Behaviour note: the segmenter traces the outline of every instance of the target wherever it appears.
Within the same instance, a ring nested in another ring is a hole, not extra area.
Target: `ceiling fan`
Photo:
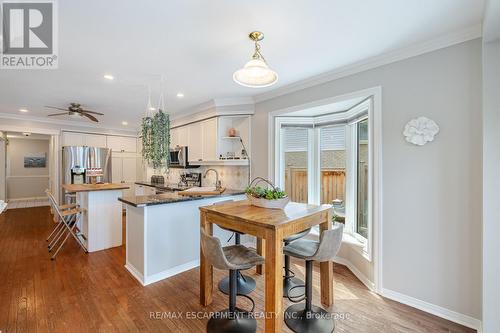
[[[82,108],[81,104],[77,103],[70,103],[69,107],[65,109],[66,108],[62,108],[51,106],[46,106],[44,107],[48,108],[66,111],[62,113],[49,114],[48,116],[54,116],[65,115],[76,116],[85,117],[89,119],[94,122],[98,122],[98,119],[94,116],[91,114],[100,115],[105,115],[102,113],[96,112],[94,111],[86,110]]]

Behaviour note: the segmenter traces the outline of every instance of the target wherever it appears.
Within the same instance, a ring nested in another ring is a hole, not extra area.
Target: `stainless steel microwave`
[[[170,155],[169,166],[173,168],[193,168],[198,167],[200,166],[190,165],[188,161],[188,147],[186,146],[176,146],[175,148],[171,149],[170,150]]]

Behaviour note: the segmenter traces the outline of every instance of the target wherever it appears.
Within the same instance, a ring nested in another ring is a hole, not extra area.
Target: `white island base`
[[[80,228],[86,240],[84,242],[89,253],[123,245],[122,244],[122,205],[118,200],[122,195],[122,190],[103,190],[101,191],[89,191],[77,193],[76,201],[83,210],[82,219]]]
[[[241,200],[245,198],[242,194],[233,196],[216,196],[203,199],[150,205],[136,207],[127,203],[126,226],[126,269],[143,285],[147,285],[199,266],[200,219],[199,207],[213,204],[217,202],[229,200]],[[214,226],[214,235],[220,238],[223,245],[227,243],[231,233]]]

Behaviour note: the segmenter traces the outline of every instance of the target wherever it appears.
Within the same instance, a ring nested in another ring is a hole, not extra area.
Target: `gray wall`
[[[10,138],[7,148],[7,172],[7,195],[8,199],[14,199],[38,197],[45,197],[45,189],[49,188],[49,140],[18,139]],[[46,168],[24,168],[24,156],[28,153],[39,153],[46,152]]]
[[[254,176],[268,175],[268,146],[273,143],[268,141],[268,112],[382,85],[383,148],[383,287],[426,302],[476,318],[481,318],[481,213],[482,179],[481,60],[481,40],[474,40],[397,62],[258,103],[253,121],[253,143]],[[406,142],[401,134],[406,121],[421,115],[434,119],[442,130],[435,141],[423,147],[416,147]]]
[[[484,118],[483,179],[483,268],[483,329],[485,333],[500,332],[500,318],[498,314],[500,307],[500,288],[498,284],[500,280],[500,243],[498,239],[500,232],[500,211],[499,207],[500,189],[500,178],[498,174],[500,169],[500,151],[499,147],[500,139],[500,39],[495,42],[487,43],[483,47]]]

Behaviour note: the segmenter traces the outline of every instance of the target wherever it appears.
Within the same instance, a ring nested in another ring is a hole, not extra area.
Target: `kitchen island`
[[[193,197],[179,195],[175,192],[170,192],[154,195],[126,197],[117,199],[126,204],[127,213],[126,218],[126,269],[143,285],[147,285],[180,273],[198,266],[200,258],[199,244],[200,230],[200,222],[199,207],[230,200],[245,200],[244,191],[240,190],[226,190],[222,194],[207,196],[197,196]],[[230,232],[214,227],[214,234],[221,239],[223,246],[231,236]]]
[[[89,252],[93,252],[119,246],[122,245],[122,208],[118,200],[122,195],[122,190],[130,188],[122,184],[105,183],[103,184],[63,184],[62,186],[67,193],[76,193],[76,202],[83,210],[82,217],[79,224],[79,228],[83,236],[85,245]]]

